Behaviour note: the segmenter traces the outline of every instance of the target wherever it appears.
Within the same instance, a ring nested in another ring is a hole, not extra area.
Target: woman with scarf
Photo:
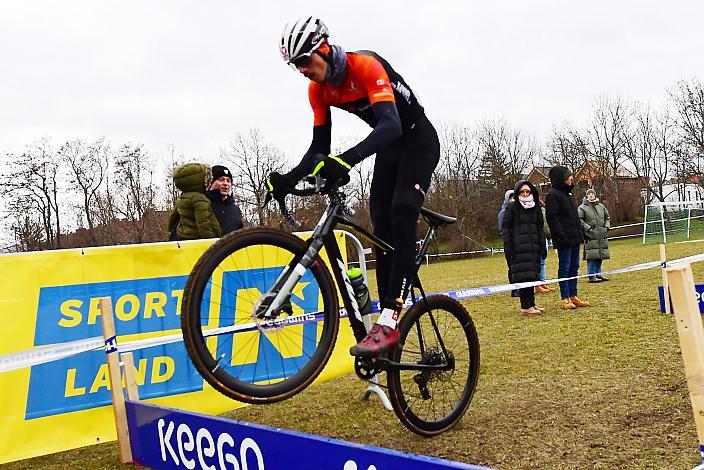
[[[299,164],[287,174],[271,173],[267,180],[267,190],[277,200],[286,195],[289,189],[308,174],[320,174],[329,183],[347,184],[351,167],[375,153],[376,157],[370,195],[370,212],[375,235],[392,243],[396,251],[388,253],[376,249],[378,291],[382,312],[366,338],[351,348],[350,353],[356,356],[375,356],[393,349],[398,341],[397,320],[413,280],[417,220],[434,170],[439,160],[440,148],[437,134],[413,91],[401,75],[393,69],[387,61],[372,51],[348,52],[328,42],[329,30],[320,18],[305,17],[285,26],[280,39],[280,52],[285,62],[310,80],[308,94],[314,117],[313,141]],[[331,107],[339,108],[356,115],[372,127],[372,131],[359,143],[339,155],[330,155],[331,135]]]
[[[504,252],[509,268],[509,276],[512,283],[536,281],[540,279],[540,271],[541,259],[547,256],[546,250],[545,237],[543,228],[544,222],[539,200],[539,194],[536,188],[527,180],[521,180],[515,186],[514,194],[516,195],[515,203],[507,207],[502,225],[503,231]],[[533,286],[520,289],[521,316],[540,315],[546,309],[535,306],[535,294]]]
[[[609,259],[610,257],[608,246],[607,234],[610,227],[610,215],[604,204],[600,202],[596,195],[596,191],[590,188],[587,191],[582,204],[578,208],[578,212],[585,238],[584,258],[587,262],[587,271],[589,275],[588,282],[593,283],[606,281],[607,279],[601,276],[601,269],[603,259]]]

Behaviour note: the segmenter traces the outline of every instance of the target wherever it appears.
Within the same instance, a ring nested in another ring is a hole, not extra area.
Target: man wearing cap
[[[580,260],[580,246],[584,240],[577,206],[571,193],[574,187],[573,180],[573,173],[570,169],[563,166],[553,166],[548,173],[551,183],[551,188],[546,198],[546,217],[553,240],[553,244],[558,252],[558,278],[574,277],[578,275]],[[574,309],[580,307],[588,307],[590,303],[577,298],[577,278],[559,283],[563,309]]]
[[[231,193],[232,189],[232,176],[230,171],[227,167],[220,165],[214,165],[212,168],[212,181],[206,193],[211,202],[214,213],[219,223],[223,235],[242,228],[243,226],[241,210],[235,202]]]

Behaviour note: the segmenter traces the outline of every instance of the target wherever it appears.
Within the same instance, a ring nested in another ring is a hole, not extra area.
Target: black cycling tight
[[[370,213],[375,235],[395,246],[394,253],[384,253],[378,248],[375,253],[377,264],[376,271],[378,291],[382,307],[393,308],[397,296],[405,300],[413,279],[417,223],[426,193],[429,187],[432,174],[439,160],[440,153],[439,142],[436,131],[430,122],[424,117],[409,131],[405,131],[401,137],[383,151],[377,154],[370,193]]]

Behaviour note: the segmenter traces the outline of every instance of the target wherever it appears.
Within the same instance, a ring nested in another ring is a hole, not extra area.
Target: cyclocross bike
[[[233,399],[252,404],[272,403],[286,399],[305,389],[321,372],[333,352],[341,316],[347,316],[357,342],[367,334],[334,232],[337,226],[351,227],[380,249],[391,253],[392,246],[353,223],[344,192],[335,187],[327,188],[318,176],[314,186],[289,191],[297,196],[325,195],[330,203],[307,241],[283,231],[264,227],[241,230],[224,236],[203,253],[190,274],[184,291],[181,318],[185,346],[196,369],[216,390]],[[416,271],[410,295],[412,306],[400,317],[400,344],[386,355],[375,358],[355,358],[355,371],[361,379],[368,380],[384,370],[387,374],[389,398],[400,421],[410,430],[424,436],[436,435],[454,426],[466,412],[474,393],[478,378],[480,355],[477,332],[469,313],[459,302],[446,295],[426,296],[417,273],[437,227],[453,223],[457,219],[422,208],[421,213],[429,227],[416,255]],[[286,220],[300,228],[281,198],[279,205]],[[336,281],[344,309],[339,310]]]

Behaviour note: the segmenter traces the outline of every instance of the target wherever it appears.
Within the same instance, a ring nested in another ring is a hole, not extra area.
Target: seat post
[[[427,252],[428,247],[431,240],[435,232],[437,227],[432,223],[428,220],[429,227],[418,252],[416,255],[415,263],[418,268],[422,263],[423,258]]]

